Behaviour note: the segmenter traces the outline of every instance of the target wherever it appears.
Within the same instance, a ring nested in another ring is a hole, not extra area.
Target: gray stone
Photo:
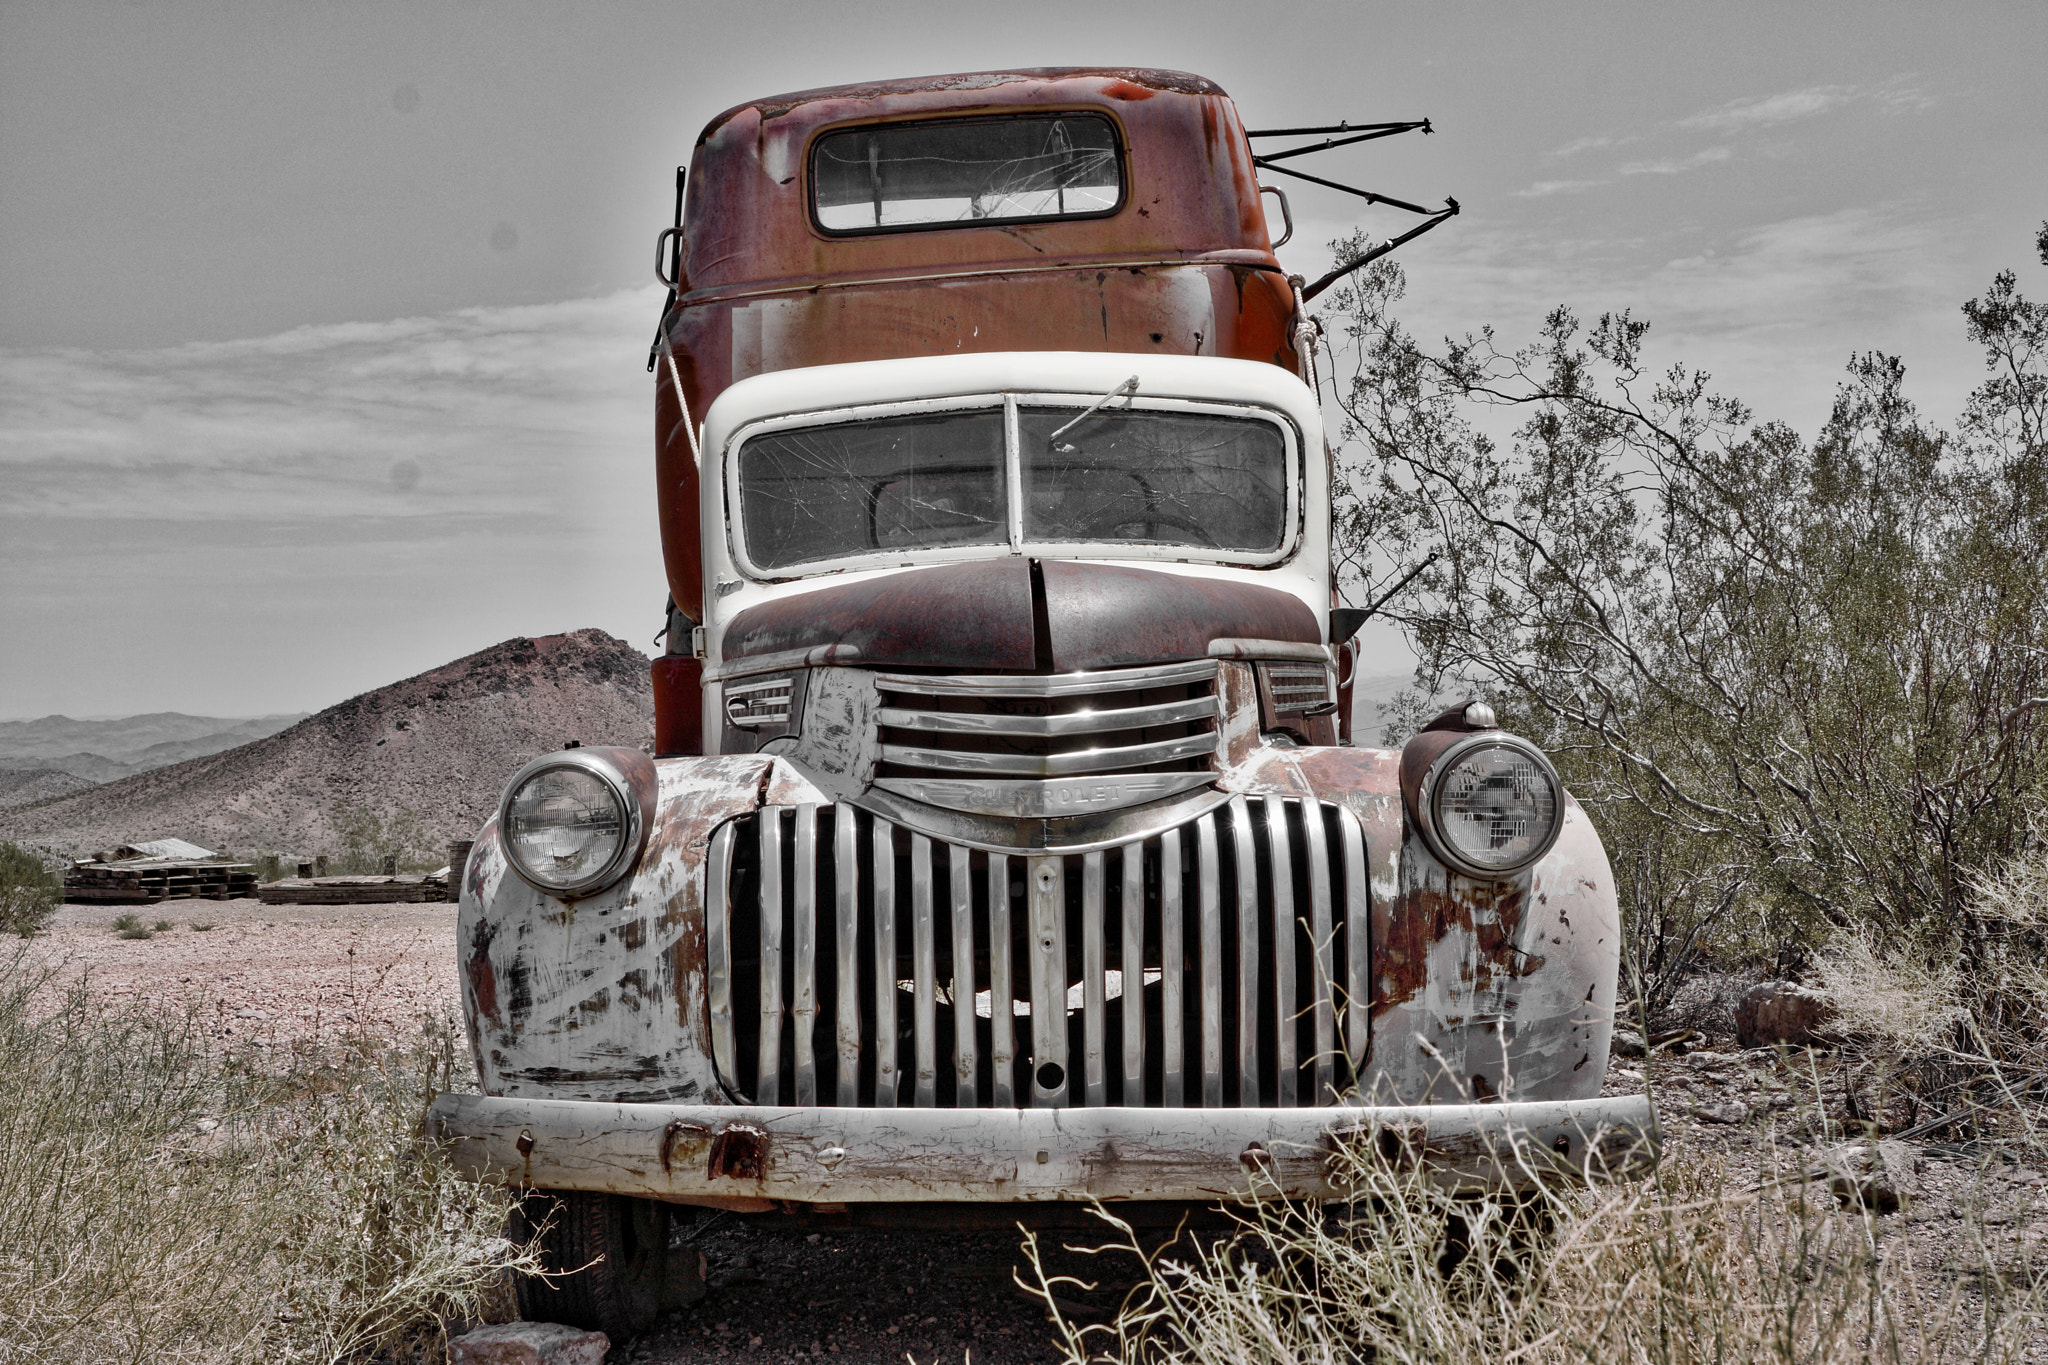
[[[1862,1207],[1882,1215],[1908,1208],[1919,1193],[1918,1170],[1922,1163],[1910,1147],[1901,1141],[1885,1140],[1844,1144],[1823,1153],[1817,1174],[1825,1178],[1834,1197],[1846,1207]]]
[[[1633,1029],[1622,1027],[1617,1027],[1613,1030],[1610,1047],[1611,1053],[1616,1056],[1628,1058],[1639,1058],[1645,1056],[1647,1049],[1643,1037]]]
[[[1835,1013],[1824,995],[1790,982],[1770,981],[1757,984],[1743,995],[1734,1008],[1734,1024],[1738,1041],[1745,1047],[1804,1046],[1823,1041],[1825,1028]]]
[[[601,1365],[611,1343],[605,1334],[554,1323],[516,1322],[482,1327],[448,1342],[448,1365]]]

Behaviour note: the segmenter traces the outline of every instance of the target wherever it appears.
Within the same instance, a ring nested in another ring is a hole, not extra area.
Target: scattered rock
[[[1817,1043],[1834,1011],[1824,995],[1790,982],[1772,981],[1757,984],[1742,996],[1733,1010],[1736,1036],[1743,1047],[1802,1046]]]
[[[1645,1056],[1647,1049],[1643,1037],[1633,1029],[1618,1027],[1613,1030],[1610,1047],[1611,1054],[1615,1056],[1637,1058]]]
[[[517,1322],[482,1327],[450,1341],[448,1349],[449,1365],[601,1365],[611,1343],[605,1334],[554,1323]]]
[[[1750,1116],[1749,1106],[1740,1102],[1729,1102],[1724,1104],[1703,1105],[1694,1109],[1694,1117],[1702,1122],[1727,1125],[1738,1125],[1747,1121]]]
[[[1908,1207],[1919,1192],[1917,1171],[1921,1163],[1910,1147],[1899,1141],[1845,1143],[1822,1154],[1815,1177],[1827,1179],[1832,1195],[1846,1207],[1862,1206],[1882,1215]]]

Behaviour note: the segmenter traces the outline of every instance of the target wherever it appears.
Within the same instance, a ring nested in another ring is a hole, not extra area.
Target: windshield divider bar
[[[1018,405],[1014,394],[1006,394],[1004,398],[1006,486],[1009,543],[1014,553],[1021,553],[1023,548],[1023,495],[1021,464],[1021,443]]]

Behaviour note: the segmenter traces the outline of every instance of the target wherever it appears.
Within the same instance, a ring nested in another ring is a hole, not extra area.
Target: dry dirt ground
[[[1013,1276],[1029,1277],[1016,1232],[902,1234],[785,1228],[708,1214],[679,1233],[708,1260],[711,1288],[704,1301],[670,1316],[650,1336],[612,1351],[613,1362],[792,1361],[832,1358],[852,1365],[974,1361],[984,1365],[1055,1361],[1044,1309],[1015,1286]],[[67,906],[33,952],[108,999],[193,1005],[222,1039],[287,1047],[299,1040],[344,1041],[359,1029],[394,1036],[416,1030],[423,1015],[458,1011],[453,906],[274,907],[238,902],[174,902],[133,910],[146,925],[167,919],[174,926],[146,940],[121,939],[112,926],[123,908]],[[1655,1086],[1669,1150],[1705,1154],[1724,1165],[1731,1190],[1751,1186],[1766,1169],[1796,1168],[1842,1127],[1846,1088],[1832,1057],[1737,1050],[1727,1044],[1682,1055],[1614,1060],[1607,1081],[1611,1094]],[[1949,1277],[1980,1235],[2000,1265],[2023,1279],[2048,1268],[2048,1173],[1995,1145],[1913,1143],[1916,1197],[1906,1210],[1879,1220],[1883,1236],[1906,1239],[1922,1272]],[[1041,1234],[1051,1268],[1099,1283],[1098,1292],[1061,1291],[1082,1305],[1112,1305],[1135,1279],[1135,1266],[1058,1249],[1105,1239],[1085,1230]]]

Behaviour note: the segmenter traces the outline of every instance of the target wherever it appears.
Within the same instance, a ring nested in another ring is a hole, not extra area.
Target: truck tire
[[[548,1277],[521,1277],[515,1286],[521,1318],[604,1332],[617,1345],[651,1328],[663,1310],[668,1274],[669,1208],[658,1202],[610,1194],[574,1191],[532,1193],[513,1209],[507,1232],[514,1241],[535,1244]]]

